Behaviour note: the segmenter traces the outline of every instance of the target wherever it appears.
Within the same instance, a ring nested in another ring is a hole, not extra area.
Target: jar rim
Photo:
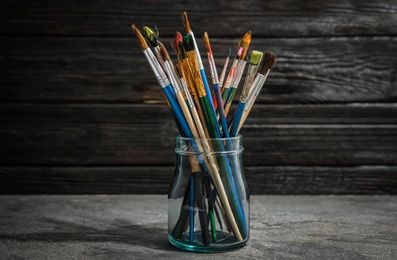
[[[229,137],[213,138],[203,138],[185,137],[180,135],[176,136],[178,142],[179,141],[184,141],[199,140],[216,141],[230,141],[237,140],[241,142],[243,138],[244,137],[240,134],[236,135],[238,136],[233,137]]]
[[[179,154],[199,154],[204,155],[237,154],[242,153],[244,150],[242,142],[242,135],[237,135],[239,136],[228,138],[190,138],[181,136],[177,136],[176,141],[175,153]],[[207,148],[205,147],[207,143]],[[195,147],[192,149],[190,148]]]

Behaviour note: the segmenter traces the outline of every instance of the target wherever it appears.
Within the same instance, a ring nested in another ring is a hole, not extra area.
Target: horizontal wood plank
[[[143,167],[0,167],[0,174],[1,178],[0,189],[0,194],[167,194],[174,170],[173,166],[156,167],[151,166]],[[333,194],[337,195],[346,194],[397,194],[397,166],[328,167],[269,166],[262,167],[248,167],[244,168],[250,193],[254,195],[261,194]]]
[[[164,96],[139,47],[135,37],[125,38],[89,38],[9,37],[1,38],[2,48],[0,58],[0,68],[2,72],[0,94],[0,102],[45,102],[49,103],[66,102],[100,102],[111,103],[124,102],[143,103],[164,102]],[[397,98],[397,37],[314,38],[274,39],[259,39],[254,37],[251,46],[251,50],[274,51],[278,57],[277,64],[271,72],[263,90],[257,101],[267,103],[306,103],[361,102],[395,102]],[[234,46],[234,41],[216,38],[211,40],[214,54],[220,70],[228,49]],[[202,40],[198,38],[198,44],[205,50]],[[206,68],[208,68],[204,53],[202,53]],[[175,62],[176,58],[170,49],[170,54]]]
[[[164,105],[65,105],[2,105],[0,111],[1,124],[0,135],[2,146],[0,153],[0,164],[5,165],[156,165],[172,165],[174,161],[174,144],[177,131],[168,107]],[[370,106],[354,104],[350,106],[342,105],[318,105],[310,107],[303,107],[299,105],[280,106],[276,105],[260,106],[255,109],[251,118],[246,123],[241,132],[244,136],[245,156],[248,165],[349,165],[375,164],[394,165],[397,160],[397,127],[396,118],[397,108],[394,104],[388,105]],[[268,115],[261,118],[260,113],[264,113]]]
[[[173,35],[175,31],[184,29],[181,18],[184,11],[188,13],[193,30],[198,31],[212,31],[216,36],[229,37],[245,33],[247,28],[260,37],[288,37],[366,35],[397,35],[397,28],[393,25],[397,24],[397,6],[395,1],[387,0],[378,1],[368,0],[363,1],[337,0],[324,2],[320,0],[298,1],[286,1],[282,0],[266,1],[240,1],[236,2],[199,0],[195,1],[157,1],[135,0],[134,2],[123,0],[109,2],[99,1],[85,1],[85,3],[76,0],[60,1],[33,1],[28,2],[19,0],[3,3],[0,18],[1,27],[0,33],[12,35],[34,35],[127,36],[131,33],[130,26],[133,22],[138,25],[148,25],[157,24],[162,35],[167,36]]]

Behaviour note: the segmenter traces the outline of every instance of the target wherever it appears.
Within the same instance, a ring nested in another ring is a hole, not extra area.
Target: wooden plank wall
[[[0,193],[7,194],[167,193],[173,171],[174,157],[174,141],[177,131],[160,89],[130,29],[132,22],[138,26],[157,24],[163,42],[167,44],[177,30],[183,32],[182,13],[187,12],[204,58],[205,50],[201,37],[204,31],[208,31],[216,60],[220,68],[229,48],[233,48],[244,33],[251,29],[253,36],[251,48],[264,51],[271,50],[278,55],[278,63],[272,71],[243,130],[245,170],[251,194],[397,194],[397,2],[389,0],[367,0],[359,1],[337,0],[326,1],[316,0],[301,1],[283,0],[264,1],[256,0],[224,1],[197,0],[173,1],[169,0],[55,1],[15,1],[3,2],[0,12],[0,143]]]

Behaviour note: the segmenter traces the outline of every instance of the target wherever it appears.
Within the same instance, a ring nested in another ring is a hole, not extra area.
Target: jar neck
[[[237,135],[239,136],[228,138],[190,138],[179,136],[176,137],[176,143],[175,152],[182,155],[201,154],[201,155],[206,154],[220,155],[223,154],[238,154],[243,152],[243,140],[242,135]]]

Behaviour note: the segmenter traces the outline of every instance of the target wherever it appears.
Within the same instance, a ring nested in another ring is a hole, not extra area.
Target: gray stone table
[[[210,254],[181,252],[167,242],[167,197],[163,195],[45,195],[43,196],[0,196],[0,259],[171,259],[358,259],[397,259],[397,196],[251,196],[251,237],[245,247],[232,251]]]

